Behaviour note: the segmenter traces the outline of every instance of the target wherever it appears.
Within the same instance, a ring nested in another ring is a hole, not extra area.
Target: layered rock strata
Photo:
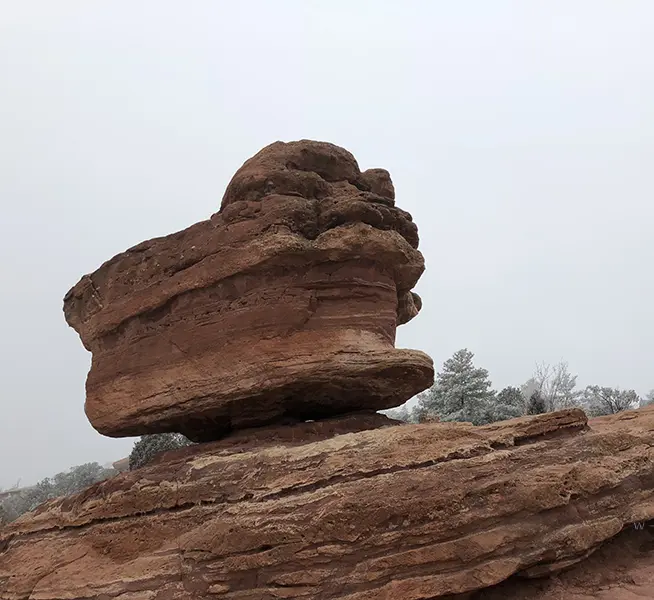
[[[526,580],[520,577],[514,577],[504,583],[482,591],[457,598],[456,600],[651,600],[654,596],[654,521],[647,524],[636,523],[605,544],[588,558],[551,577]]]
[[[0,532],[0,599],[174,600],[179,599],[276,600],[289,598],[359,600],[449,598],[498,584],[509,577],[540,578],[580,562],[617,535],[654,518],[654,407],[589,421],[576,409],[477,427],[468,424],[442,423],[385,427],[383,418],[361,415],[248,433],[248,448],[224,440],[176,451],[161,463],[102,482],[73,497],[50,502]],[[654,554],[643,554],[640,566],[654,567]],[[556,598],[560,596],[520,596],[516,593],[506,598]],[[643,579],[640,591],[653,588]]]
[[[66,318],[93,356],[87,383],[86,412],[95,429],[108,436],[129,436],[176,430],[196,441],[215,440],[229,431],[272,423],[285,418],[316,419],[363,409],[380,409],[396,406],[426,388],[433,382],[433,363],[423,352],[394,349],[396,326],[413,318],[420,309],[420,299],[412,290],[425,267],[418,248],[418,233],[410,215],[395,206],[393,185],[387,170],[375,169],[361,172],[353,155],[336,145],[307,141],[271,144],[245,163],[227,187],[220,211],[209,219],[174,234],[144,242],[111,259],[69,291],[63,304]]]

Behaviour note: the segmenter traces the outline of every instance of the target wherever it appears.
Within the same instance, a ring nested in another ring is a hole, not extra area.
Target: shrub
[[[129,457],[129,467],[131,471],[147,465],[158,454],[190,445],[192,442],[180,433],[162,433],[156,434],[145,435],[135,442]]]

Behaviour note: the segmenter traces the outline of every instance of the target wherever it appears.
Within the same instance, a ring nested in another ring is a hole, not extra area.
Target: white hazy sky
[[[419,226],[428,268],[418,287],[425,303],[420,317],[399,330],[399,345],[426,350],[438,365],[460,347],[468,347],[490,372],[495,388],[526,381],[537,361],[567,360],[581,383],[635,388],[641,395],[654,386],[653,182],[654,132],[654,4],[651,0],[330,0],[189,1],[145,0],[0,0],[0,308],[1,346],[0,486],[30,482],[83,462],[114,460],[126,455],[134,441],[103,438],[90,427],[83,414],[84,382],[91,358],[62,317],[62,297],[72,285],[111,256],[140,241],[181,229],[216,212],[226,183],[246,158],[271,141],[309,138],[334,142],[354,152],[362,168],[385,167],[393,174],[399,205],[412,213]]]

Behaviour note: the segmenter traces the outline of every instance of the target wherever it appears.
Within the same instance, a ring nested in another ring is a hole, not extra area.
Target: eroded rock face
[[[587,558],[553,577],[525,580],[519,577],[515,577],[504,583],[457,600],[648,600],[654,598],[654,520],[649,523],[637,523],[638,528],[631,525]]]
[[[224,442],[200,445],[169,456],[166,462],[115,477],[73,497],[50,502],[0,532],[0,596],[3,600],[52,599],[91,599],[168,600],[183,599],[268,600],[289,598],[359,600],[449,598],[498,584],[515,574],[523,577],[479,598],[550,599],[569,596],[543,595],[529,577],[541,577],[581,561],[613,537],[654,518],[654,407],[589,421],[576,409],[477,427],[468,424],[438,423],[385,427],[326,437],[325,433],[378,425],[360,416],[319,424],[290,425],[284,435],[247,436],[253,443],[241,450]],[[645,552],[638,562],[629,562],[642,593],[653,588],[644,575],[654,564],[654,555]],[[588,594],[570,598],[633,598],[601,592],[609,577],[585,583]],[[519,596],[519,584],[534,595]]]
[[[393,183],[382,168],[361,172],[352,154],[332,144],[303,141],[271,144],[245,163],[227,187],[219,214],[172,235],[144,242],[117,256],[80,281],[64,298],[65,317],[94,356],[87,382],[86,412],[95,429],[108,436],[129,436],[176,430],[197,441],[216,439],[231,430],[273,423],[284,418],[317,419],[361,409],[374,410],[396,406],[433,383],[433,363],[423,352],[394,349],[396,326],[413,318],[420,308],[420,298],[411,291],[424,269],[416,227],[409,214],[395,206]]]

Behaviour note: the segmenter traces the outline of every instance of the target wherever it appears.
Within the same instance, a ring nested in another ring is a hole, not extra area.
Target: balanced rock
[[[288,426],[284,433],[263,428],[248,434],[249,446],[240,449],[221,440],[172,452],[157,465],[118,475],[69,498],[53,500],[0,531],[0,599],[133,600],[275,600],[297,598],[312,600],[422,600],[455,597],[506,582],[500,589],[462,598],[617,599],[654,598],[654,548],[646,530],[654,517],[654,411],[653,407],[587,421],[583,412],[576,409],[477,427],[463,423],[435,423],[386,427],[382,416],[362,415]],[[550,585],[551,595],[541,594],[532,582],[584,562],[601,547],[605,576],[569,582],[567,586]],[[624,552],[623,558],[610,559],[612,553]],[[625,572],[638,579],[625,583]],[[612,566],[625,569],[610,575]]]
[[[346,150],[325,142],[272,143],[246,162],[227,186],[220,211],[208,220],[171,235],[144,242],[111,259],[69,291],[64,300],[65,317],[94,356],[86,387],[86,413],[93,426],[103,434],[116,437],[177,430],[197,441],[217,439],[231,430],[270,424],[284,418],[317,419],[363,409],[380,409],[396,406],[432,384],[433,361],[420,351],[394,349],[396,326],[413,318],[421,307],[420,299],[412,290],[424,270],[424,259],[418,249],[418,231],[409,214],[395,206],[393,185],[388,172],[379,168],[361,172],[354,157]]]

